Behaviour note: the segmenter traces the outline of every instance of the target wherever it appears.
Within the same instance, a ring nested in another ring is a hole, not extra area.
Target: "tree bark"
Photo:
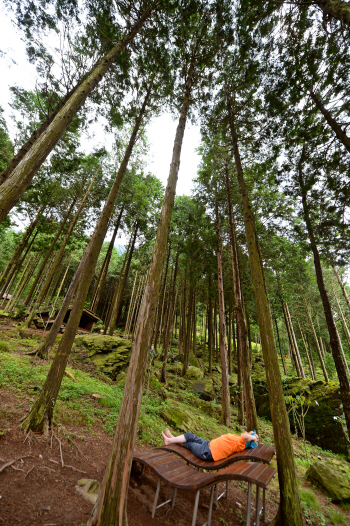
[[[235,307],[237,323],[237,339],[239,339],[239,347],[240,351],[239,355],[244,392],[246,416],[247,420],[247,429],[258,431],[258,421],[252,383],[251,374],[251,367],[249,355],[249,350],[247,324],[245,314],[242,298],[238,257],[237,242],[235,224],[233,219],[232,210],[228,163],[226,155],[224,160],[225,166],[225,172],[226,192],[228,209],[231,253],[233,281],[234,294],[235,300]]]
[[[157,352],[157,347],[160,330],[162,318],[163,317],[164,301],[166,287],[166,283],[168,270],[171,251],[171,243],[169,243],[167,259],[166,260],[165,268],[164,277],[162,285],[161,290],[158,307],[158,316],[155,330],[154,347]]]
[[[163,363],[162,370],[160,378],[160,381],[164,383],[166,382],[166,367],[170,340],[171,328],[173,324],[173,319],[174,315],[176,283],[178,267],[179,252],[177,252],[175,264],[171,295],[170,298],[169,311],[169,315],[167,319],[166,329],[165,330],[163,342],[163,348],[162,352],[163,356]]]
[[[123,526],[127,525],[126,505],[129,479],[140,410],[144,378],[147,367],[148,358],[155,320],[155,312],[159,297],[162,269],[165,259],[179,167],[181,150],[187,115],[190,102],[191,85],[194,71],[196,47],[195,45],[190,66],[188,71],[184,98],[175,138],[173,153],[169,176],[161,213],[144,296],[142,304],[135,342],[133,348],[120,411],[111,452],[96,505],[88,522],[88,526],[108,526],[116,524]]]
[[[25,190],[37,171],[55,146],[82,105],[107,72],[120,52],[130,43],[143,26],[156,4],[151,4],[143,13],[135,24],[125,36],[115,45],[90,74],[74,92],[44,131],[37,139],[23,158],[0,187],[0,223],[4,220],[10,210],[14,206]]]
[[[211,273],[209,273],[208,282],[209,295],[208,304],[208,351],[209,371],[208,371],[211,375],[212,371],[212,367],[213,345],[213,328],[212,317],[213,313],[212,308],[211,287]]]
[[[284,359],[281,345],[280,340],[279,332],[278,328],[277,319],[275,318],[276,333],[277,335],[278,343],[280,351],[282,363],[283,364],[283,368],[285,376],[287,376],[287,372],[285,363]]]
[[[219,221],[217,199],[215,204],[216,216],[216,224],[217,246],[217,258],[218,280],[219,315],[219,331],[220,351],[222,375],[222,390],[221,394],[222,402],[222,412],[221,417],[222,423],[228,427],[231,425],[230,406],[229,386],[228,377],[228,369],[227,354],[226,337],[225,314],[224,292],[223,283],[222,262],[222,258],[221,235]]]
[[[310,341],[310,338],[308,333],[306,333],[306,337],[309,351],[311,363],[312,364],[313,374],[314,379],[316,382],[316,373],[313,358],[312,349]]]
[[[227,102],[233,149],[241,198],[251,271],[256,301],[258,321],[260,331],[266,374],[277,457],[280,491],[280,506],[277,523],[284,526],[303,526],[303,519],[296,472],[289,422],[285,404],[277,353],[275,345],[271,313],[268,299],[263,266],[255,230],[255,223],[249,199],[247,187],[244,178],[238,144],[233,111],[230,98],[227,92]]]

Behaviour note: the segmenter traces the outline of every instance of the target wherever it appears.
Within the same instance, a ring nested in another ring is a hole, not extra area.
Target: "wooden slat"
[[[182,459],[173,454],[166,451],[158,450],[153,450],[151,453],[146,452],[134,455],[134,461],[142,463],[149,467],[153,471],[163,480],[173,487],[181,489],[201,489],[220,481],[229,480],[240,480],[257,484],[262,487],[266,487],[271,478],[276,471],[274,468],[259,463],[243,462],[233,464],[218,472],[205,473],[196,471],[185,463]]]

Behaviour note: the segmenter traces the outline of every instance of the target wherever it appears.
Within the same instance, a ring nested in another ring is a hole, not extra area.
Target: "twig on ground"
[[[35,467],[35,465],[33,465],[33,466],[26,474],[24,478],[24,480]]]
[[[6,468],[10,466],[19,460],[21,460],[21,459],[29,457],[31,455],[25,455],[27,456],[23,456],[8,462],[1,467],[0,469],[0,473]]]
[[[62,467],[62,468],[64,467],[64,463],[62,451],[62,444],[59,438],[55,435],[54,435],[57,441],[59,442],[60,452]]]
[[[68,468],[73,469],[75,471],[85,474],[86,474],[88,473],[72,466],[66,464],[65,467]]]
[[[11,464],[11,468],[18,471],[26,472],[26,471],[20,468],[17,468],[12,465]]]
[[[50,447],[52,450],[53,436],[53,432],[51,429],[51,436]]]
[[[35,355],[37,352],[37,350],[33,350],[25,353],[22,354],[27,355]]]
[[[59,464],[59,462],[55,460],[51,459],[49,459],[49,461],[54,463]]]

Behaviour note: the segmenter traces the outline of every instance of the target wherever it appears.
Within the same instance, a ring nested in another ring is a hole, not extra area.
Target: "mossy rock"
[[[305,423],[305,430],[306,438],[311,444],[316,445],[326,450],[330,450],[338,454],[342,454],[350,459],[350,448],[339,417],[342,417],[343,413],[339,387],[339,383],[335,382],[312,381],[307,379],[296,378],[292,378],[283,382],[284,393],[287,406],[290,404],[290,396],[293,400],[299,414],[301,413],[300,404],[300,400],[304,399],[304,407],[309,409],[304,417]],[[258,416],[267,418],[271,421],[270,405],[266,382],[261,380],[257,380],[254,376],[253,385],[256,405]],[[293,417],[293,411],[289,411],[289,419],[292,432],[296,432],[300,433],[300,429],[295,429],[295,425]]]
[[[21,329],[20,331],[19,329],[19,334],[22,339],[32,339],[33,335],[33,333],[31,331],[23,329]]]
[[[216,398],[216,394],[214,388],[213,382],[211,378],[205,377],[202,381],[194,383],[193,388],[194,393],[199,394],[199,398],[205,401],[209,401],[209,402],[215,399]]]
[[[78,493],[84,498],[88,501],[93,504],[96,502],[100,488],[99,482],[93,479],[80,479],[75,487]]]
[[[189,358],[189,366],[195,367],[201,369],[202,367],[202,365],[199,359],[192,353],[190,353]]]
[[[120,372],[124,371],[127,369],[130,359],[132,344],[130,341],[122,338],[110,336],[96,335],[83,336],[75,337],[75,343],[85,347],[88,351],[88,356],[100,371],[108,376],[113,380],[115,380]]]
[[[200,368],[193,366],[189,366],[189,367],[185,374],[185,378],[188,379],[194,379],[198,380],[203,378],[204,374],[202,370]]]
[[[310,467],[306,473],[306,475],[312,483],[318,486],[321,491],[331,498],[332,502],[350,502],[350,464],[345,461],[341,461],[333,458],[332,461],[327,462],[316,462],[310,465]]]
[[[183,432],[195,432],[193,431],[196,427],[196,422],[192,415],[190,408],[179,402],[172,401],[171,404],[166,406],[162,409],[161,416],[170,426],[179,430]]]

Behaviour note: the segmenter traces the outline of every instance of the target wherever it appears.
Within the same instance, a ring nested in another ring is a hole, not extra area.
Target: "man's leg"
[[[174,438],[174,435],[170,432],[168,428],[166,428],[165,431],[165,435],[169,438]]]
[[[175,436],[171,437],[166,436],[162,430],[162,435],[164,442],[165,446],[176,443],[183,444],[186,442],[186,439],[184,435],[180,435],[176,437]]]

